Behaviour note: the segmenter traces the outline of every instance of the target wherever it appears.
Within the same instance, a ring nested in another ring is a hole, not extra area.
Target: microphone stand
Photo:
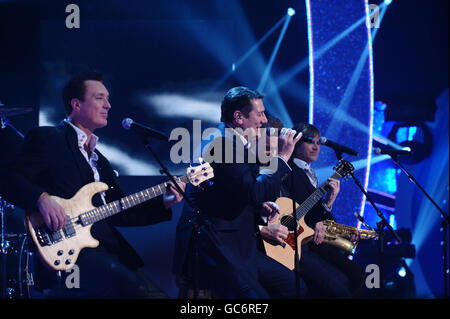
[[[386,226],[397,240],[399,244],[403,243],[401,239],[388,222],[382,213],[367,193],[362,185],[356,177],[352,170],[350,173],[356,185],[357,185],[374,208],[378,216],[381,220],[377,224],[377,231],[379,240],[378,241],[379,260],[380,280],[380,296],[383,297],[384,291],[384,274],[383,269],[384,257],[383,259],[384,253],[384,237],[383,231]],[[342,152],[338,150],[334,149],[336,155],[339,160],[342,160]]]
[[[392,159],[402,170],[407,176],[412,183],[416,185],[439,211],[443,219],[441,223],[441,227],[443,228],[443,235],[444,237],[443,242],[444,256],[443,254],[444,262],[444,270],[443,268],[444,274],[443,273],[444,280],[444,295],[447,300],[448,296],[448,275],[447,271],[448,267],[447,251],[448,243],[448,229],[449,217],[437,204],[431,197],[422,187],[417,181],[406,169],[399,161],[397,155],[390,155]]]
[[[203,217],[201,211],[196,207],[185,193],[176,182],[174,177],[167,168],[162,162],[158,156],[153,150],[150,145],[149,141],[149,137],[144,137],[143,140],[146,150],[147,148],[161,167],[160,173],[166,175],[170,179],[177,190],[182,196],[186,202],[191,208],[194,213],[195,217],[191,220],[189,220],[194,230],[193,234],[194,236],[192,240],[193,241],[194,257],[194,299],[198,299],[199,289],[199,242],[200,236],[202,232],[207,235],[208,238],[210,238],[217,248],[221,245],[221,243],[215,232],[212,228],[210,222]]]
[[[291,188],[290,190],[293,209],[293,217],[295,221],[294,236],[294,246],[295,250],[294,257],[294,270],[296,289],[296,294],[297,298],[300,298],[300,280],[299,275],[300,271],[299,266],[299,257],[298,250],[299,246],[298,239],[297,214],[295,196],[296,195],[294,183],[294,174],[291,174]]]

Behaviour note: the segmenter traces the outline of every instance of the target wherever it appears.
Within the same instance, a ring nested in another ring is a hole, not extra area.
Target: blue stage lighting
[[[395,230],[397,229],[397,224],[396,219],[394,214],[390,214],[392,215],[389,215],[389,223],[391,227]]]
[[[388,5],[392,3],[392,0],[384,0],[384,2],[387,6]]]
[[[295,15],[296,11],[292,8],[288,8],[287,13],[290,17],[291,16]]]
[[[398,271],[398,275],[401,277],[405,277],[406,275],[406,269],[403,267],[401,267]]]
[[[398,143],[402,143],[406,141],[413,141],[414,139],[414,137],[417,132],[417,127],[415,126],[412,126],[408,127],[403,127],[399,128],[397,132],[396,137]]]

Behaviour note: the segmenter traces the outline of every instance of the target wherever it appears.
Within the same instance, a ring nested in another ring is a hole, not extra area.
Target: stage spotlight
[[[288,16],[292,16],[295,15],[296,11],[292,8],[288,8],[287,12]]]
[[[404,277],[406,276],[406,269],[403,267],[401,267],[398,271],[398,275],[403,278]]]
[[[384,0],[384,2],[387,6],[388,5],[392,3],[392,0]]]
[[[409,148],[412,152],[412,156],[401,160],[404,162],[410,164],[418,163],[431,155],[433,148],[433,137],[430,129],[425,123],[412,122],[407,123],[402,123],[394,124],[387,138],[402,146],[404,150]]]

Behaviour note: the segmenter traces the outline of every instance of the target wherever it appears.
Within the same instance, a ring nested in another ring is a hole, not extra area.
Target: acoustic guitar
[[[305,215],[312,209],[314,205],[322,199],[323,195],[327,192],[328,182],[325,182],[319,187],[300,205],[295,202],[296,215],[297,219],[294,218],[293,209],[293,202],[290,198],[281,197],[275,201],[279,207],[280,215],[276,220],[268,224],[281,224],[287,227],[289,231],[288,237],[281,243],[264,238],[264,247],[268,256],[276,260],[288,268],[294,270],[295,242],[295,235],[294,231],[297,231],[298,256],[301,257],[301,246],[309,242],[314,234],[314,230],[307,226],[304,219]],[[334,167],[335,171],[331,177],[337,180],[346,176],[355,169],[349,161],[342,160]]]

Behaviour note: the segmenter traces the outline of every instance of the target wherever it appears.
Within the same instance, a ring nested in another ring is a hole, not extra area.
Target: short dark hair
[[[297,145],[300,145],[300,143],[305,142],[311,143],[314,137],[317,136],[321,136],[320,132],[318,128],[311,124],[305,123],[300,122],[300,123],[295,124],[292,129],[298,132],[302,132],[302,137]]]
[[[103,77],[100,73],[93,71],[88,71],[90,72],[85,72],[75,76],[70,79],[68,83],[64,86],[62,94],[63,104],[65,108],[67,115],[71,114],[73,110],[72,108],[71,101],[74,97],[82,101],[84,100],[85,92],[85,81],[89,80],[93,80],[103,82]]]
[[[274,116],[267,114],[266,113],[267,123],[263,123],[262,127],[272,128],[276,128],[280,131],[283,127],[284,129],[284,125],[280,119]]]
[[[267,130],[267,135],[272,135],[275,133],[269,133],[269,129],[274,128],[278,129],[277,130],[276,136],[278,136],[280,133],[282,128],[284,128],[284,125],[280,119],[276,117],[266,113],[267,123],[263,123],[261,127],[266,128]]]
[[[262,99],[264,96],[260,93],[256,91],[250,89],[246,87],[241,86],[239,87],[235,87],[229,90],[225,95],[222,101],[221,106],[221,121],[225,123],[230,123],[233,119],[233,115],[236,110],[241,111],[247,118],[249,114],[253,107],[251,103],[251,99]]]

